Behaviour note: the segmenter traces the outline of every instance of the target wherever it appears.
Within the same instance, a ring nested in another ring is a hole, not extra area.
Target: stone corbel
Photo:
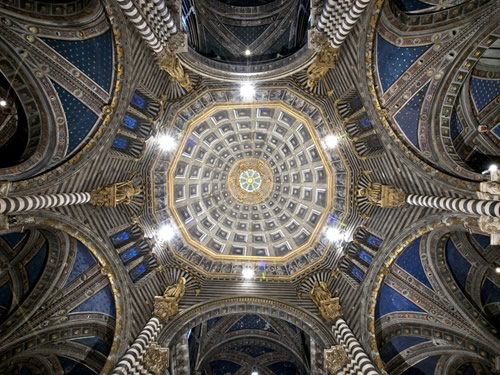
[[[485,233],[489,234],[491,238],[491,245],[500,245],[500,218],[496,217],[484,216],[480,216],[478,222],[480,230]]]

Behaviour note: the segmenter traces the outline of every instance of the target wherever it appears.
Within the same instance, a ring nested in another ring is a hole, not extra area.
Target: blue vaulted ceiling
[[[276,333],[276,332],[269,322],[264,319],[258,315],[251,314],[247,314],[242,317],[229,328],[228,332],[231,332],[241,330],[261,330]]]

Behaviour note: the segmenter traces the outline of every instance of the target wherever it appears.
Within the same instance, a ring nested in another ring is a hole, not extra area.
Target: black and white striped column
[[[369,4],[371,0],[328,0],[326,1],[317,25],[318,29],[326,34],[331,43],[333,48],[339,48],[362,14],[365,9]]]
[[[11,197],[0,198],[0,214],[6,214],[32,210],[42,209],[86,203],[90,201],[91,197],[90,193],[86,192],[80,192],[78,193],[65,193],[50,195],[29,196]]]
[[[411,205],[427,207],[441,209],[450,211],[461,212],[469,214],[484,216],[500,217],[500,201],[458,198],[444,197],[438,197],[409,194],[406,199],[406,202]]]
[[[137,6],[130,0],[116,0],[125,14],[140,33],[142,37],[157,54],[162,51],[171,35],[177,33],[177,28],[174,20],[164,0],[155,0],[151,1],[139,0]]]
[[[380,374],[372,363],[370,359],[358,341],[353,334],[346,322],[342,318],[338,318],[333,326],[333,331],[336,341],[343,346],[347,353],[349,358],[348,363],[341,369],[340,373],[346,375],[378,375]]]
[[[162,327],[162,325],[157,317],[153,317],[148,322],[137,338],[118,363],[114,370],[112,371],[111,375],[138,375],[143,372],[142,359],[147,349],[156,339]]]

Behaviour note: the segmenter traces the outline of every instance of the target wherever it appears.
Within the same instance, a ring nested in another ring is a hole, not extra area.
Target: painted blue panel
[[[470,88],[473,101],[478,111],[480,111],[485,107],[493,100],[500,95],[500,80],[483,79],[474,77],[472,77],[470,83]]]
[[[44,42],[73,64],[106,91],[110,93],[113,70],[113,54],[112,35],[110,29],[107,32],[95,37],[83,40],[75,41],[59,40],[43,38]]]
[[[110,316],[115,317],[115,311],[114,298],[110,286],[108,285],[76,307],[72,312],[100,312]]]
[[[60,356],[58,356],[58,358],[63,368],[64,374],[67,375],[94,375],[97,373],[80,363],[68,358]]]
[[[451,240],[448,240],[446,244],[446,256],[449,267],[452,274],[458,284],[463,292],[465,289],[465,285],[467,277],[469,271],[471,266],[469,262],[462,256]]]
[[[495,134],[499,139],[500,137],[500,123],[496,125],[492,130],[493,134]]]
[[[275,351],[272,349],[267,347],[255,345],[244,345],[237,347],[233,350],[244,353],[254,358],[256,358],[264,354],[269,353]]]
[[[129,116],[131,115],[126,114],[123,119],[122,123],[125,128],[132,130],[136,130],[138,126],[138,121],[135,117]]]
[[[46,239],[43,244],[36,254],[25,266],[28,278],[30,290],[34,288],[39,279],[42,274],[45,267],[48,255],[48,243]]]
[[[216,360],[218,361],[214,361],[210,362],[210,366],[212,371],[212,375],[231,375],[237,372],[241,367],[240,365],[233,362],[228,361],[224,360]]]
[[[388,362],[397,355],[407,349],[411,347],[424,342],[428,342],[429,340],[425,338],[412,336],[396,336],[383,345],[380,350],[380,354],[383,361],[386,363]]]
[[[415,312],[424,312],[422,309],[390,287],[384,283],[381,288],[377,302],[375,314],[376,319],[393,312],[402,312],[406,311]]]
[[[368,130],[373,128],[373,126],[371,120],[367,117],[369,116],[364,116],[358,120],[357,123],[359,128],[363,130]]]
[[[88,337],[76,339],[71,340],[79,343],[94,349],[106,356],[109,354],[111,347],[110,343],[108,343],[97,337],[93,336],[92,337]]]
[[[297,368],[293,363],[287,362],[278,362],[268,366],[269,369],[276,375],[295,375],[299,373],[298,369]]]
[[[420,113],[423,101],[428,88],[428,83],[416,93],[401,109],[394,117],[397,123],[404,134],[415,147],[419,148],[418,135],[418,128],[420,116]]]
[[[120,257],[123,263],[126,263],[132,260],[138,256],[139,254],[139,250],[137,247],[133,247],[131,248],[130,248],[120,254]]]
[[[433,289],[426,275],[421,262],[420,257],[420,248],[421,238],[417,238],[408,246],[398,258],[396,262],[397,265],[413,276],[419,281],[429,288]]]
[[[116,136],[113,142],[113,147],[118,149],[122,149],[123,150],[127,148],[129,144],[129,140],[118,135],[119,136]]]
[[[418,0],[394,0],[395,3],[399,9],[405,12],[412,12],[420,10],[427,9],[433,7],[433,5],[424,3]]]
[[[483,283],[481,290],[481,300],[483,304],[484,305],[494,303],[500,303],[500,288],[499,288],[492,282],[488,279],[486,278]]]
[[[267,29],[270,25],[252,26],[236,26],[225,24],[224,26],[235,36],[242,42],[247,46],[249,46],[261,36]],[[283,43],[281,46],[283,47]]]
[[[262,330],[277,333],[270,324],[269,322],[268,322],[258,315],[252,314],[246,314],[237,321],[231,326],[227,332],[232,332],[240,330],[248,329],[257,330]]]
[[[402,375],[434,375],[437,364],[441,356],[434,356],[432,357],[428,357],[418,363],[404,372],[403,371]]]
[[[358,268],[356,266],[352,266],[351,268],[351,272],[352,274],[357,280],[362,281],[364,277],[364,272],[363,272]]]
[[[145,264],[140,264],[135,267],[129,272],[129,275],[134,282],[138,281],[140,279],[144,276],[146,275],[149,270],[148,266]]]
[[[9,309],[12,299],[12,293],[10,285],[10,283],[6,283],[0,287],[0,307],[2,307],[6,309]]]
[[[6,241],[11,248],[15,248],[27,235],[27,232],[23,233],[12,233],[4,234],[0,236],[2,239]]]
[[[451,137],[452,139],[456,139],[460,134],[463,130],[463,127],[459,119],[456,111],[454,110],[452,113],[450,120],[450,131]]]
[[[68,132],[68,154],[75,150],[85,139],[88,136],[98,119],[98,116],[79,100],[59,85],[53,81],[51,81],[58,95],[65,113]]]
[[[379,33],[377,36],[377,64],[382,90],[385,91],[425,52],[431,45],[411,47],[398,47],[385,40]]]
[[[369,264],[371,264],[373,260],[373,257],[368,253],[364,250],[360,250],[358,254],[358,257],[362,260]]]
[[[83,273],[96,264],[96,260],[90,252],[88,248],[79,241],[77,240],[75,261],[74,262],[73,267],[66,282],[66,286],[72,282]]]
[[[146,101],[141,95],[136,92],[135,92],[131,100],[131,104],[136,107],[141,108],[139,109],[144,109],[145,105],[146,105]]]
[[[477,243],[484,249],[488,247],[490,244],[490,237],[488,236],[483,235],[474,233],[472,236]]]

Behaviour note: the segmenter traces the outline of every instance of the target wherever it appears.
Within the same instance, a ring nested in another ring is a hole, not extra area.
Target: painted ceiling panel
[[[261,330],[270,332],[277,333],[270,323],[258,315],[250,314],[245,315],[232,325],[227,332],[232,332],[240,330]]]
[[[395,312],[413,311],[414,312],[424,312],[422,309],[390,287],[384,283],[380,291],[379,297],[377,303],[375,315],[376,319],[378,319],[383,316],[390,313]]]
[[[377,64],[379,77],[381,82],[382,90],[385,91],[402,75],[417,59],[429,49],[429,45],[424,46],[406,47],[399,47],[392,44],[386,40],[378,33],[377,40]]]
[[[10,233],[4,234],[0,236],[0,239],[5,241],[12,248],[14,248],[20,244],[26,237],[28,232],[20,233],[15,232],[17,233]]]
[[[447,260],[450,270],[459,286],[464,292],[465,288],[465,285],[471,265],[460,253],[451,239],[446,242],[446,256]]]
[[[395,3],[400,10],[407,12],[413,12],[431,8],[435,5],[425,3],[418,0],[394,0]]]
[[[74,309],[73,308],[72,312],[100,312],[115,318],[115,310],[114,299],[113,295],[111,291],[111,287],[108,285],[92,296]]]
[[[63,368],[64,372],[65,375],[94,375],[97,373],[92,370],[86,366],[80,363],[68,358],[60,356],[58,358]]]
[[[111,29],[100,35],[92,38],[77,41],[73,40],[64,40],[43,38],[43,41],[83,72],[88,76],[102,88],[107,91],[110,92],[113,73],[113,46]]]
[[[472,77],[470,83],[471,96],[472,96],[474,104],[477,110],[480,111],[484,108],[493,100],[500,95],[500,80],[483,79],[474,77]]]
[[[241,367],[240,365],[233,362],[228,361],[224,360],[216,360],[218,361],[214,361],[210,362],[210,366],[212,370],[212,375],[230,375],[236,373]]]
[[[52,82],[61,102],[63,109],[65,113],[69,139],[68,140],[68,147],[67,154],[71,154],[87,137],[90,133],[99,117],[84,104],[71,94],[55,82]]]
[[[67,280],[66,285],[72,282],[79,276],[91,267],[97,263],[94,257],[90,252],[87,247],[83,245],[80,241],[77,241],[76,250],[76,257],[74,262],[73,267]]]
[[[453,110],[450,120],[450,134],[453,140],[455,140],[460,134],[463,131],[463,127],[457,114],[456,110]]]
[[[418,238],[411,243],[403,252],[398,258],[396,262],[399,266],[412,275],[418,280],[432,290],[432,287],[424,271],[420,257],[420,252],[421,238]]]
[[[106,356],[109,354],[111,348],[110,343],[106,342],[101,339],[97,337],[93,336],[94,337],[89,337],[71,340],[77,342],[96,350]]]
[[[48,252],[48,244],[46,238],[42,245],[34,257],[27,263],[26,267],[26,271],[28,276],[29,284],[30,289],[33,289],[43,272],[47,260]]]

